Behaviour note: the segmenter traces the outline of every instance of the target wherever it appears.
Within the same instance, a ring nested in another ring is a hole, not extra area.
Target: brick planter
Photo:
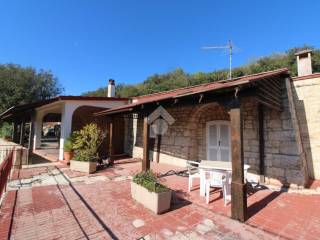
[[[70,163],[70,169],[74,171],[84,172],[87,173],[92,173],[96,171],[96,162],[89,162],[79,161],[71,160]]]
[[[162,213],[170,209],[172,192],[171,190],[161,193],[157,193],[148,191],[147,189],[133,182],[131,182],[131,192],[132,198],[146,207],[155,213],[158,214]]]

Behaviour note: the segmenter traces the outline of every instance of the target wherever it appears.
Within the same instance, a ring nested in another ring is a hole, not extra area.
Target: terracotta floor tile
[[[0,239],[8,233],[14,201],[17,196],[11,235],[15,239],[36,239],[41,238],[54,239],[62,237],[64,239],[82,239],[87,234],[90,239],[110,239],[114,238],[123,239],[137,239],[147,235],[153,236],[157,239],[165,238],[172,234],[181,238],[188,236],[200,236],[204,239],[219,239],[219,237],[246,239],[246,235],[250,239],[277,239],[277,234],[284,239],[316,239],[320,234],[320,195],[307,195],[273,192],[269,190],[262,190],[250,195],[248,199],[248,209],[251,216],[245,224],[230,219],[231,205],[225,206],[219,192],[213,190],[210,195],[211,203],[207,205],[204,198],[199,196],[199,189],[195,186],[192,192],[187,191],[187,178],[175,175],[161,177],[161,181],[176,192],[171,210],[161,215],[157,215],[131,199],[129,180],[115,181],[100,181],[89,184],[82,182],[74,183],[72,188],[68,185],[62,185],[58,187],[55,185],[35,187],[31,189],[20,189],[16,196],[14,191],[7,194],[0,211]],[[97,173],[91,176],[106,176],[112,179],[121,176],[127,176],[139,171],[141,163],[128,161]],[[22,169],[20,174],[22,178],[44,173],[48,170],[44,167],[32,169]],[[165,173],[172,169],[171,165],[157,164],[151,164],[154,171],[160,173]],[[132,222],[137,219],[142,220],[145,224],[137,229]],[[80,176],[63,167],[62,170],[70,177]],[[174,170],[181,171],[182,167]]]

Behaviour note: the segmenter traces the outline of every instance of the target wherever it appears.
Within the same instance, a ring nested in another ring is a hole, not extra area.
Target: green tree
[[[58,82],[57,78],[49,71],[42,70],[38,71],[31,67],[27,67],[25,68],[18,65],[12,64],[2,64],[0,67],[0,112],[4,111],[10,107],[15,105],[33,102],[35,101],[48,99],[58,95],[63,91],[63,89]]]

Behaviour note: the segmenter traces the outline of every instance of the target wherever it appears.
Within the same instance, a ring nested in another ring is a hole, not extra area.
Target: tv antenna
[[[229,49],[229,79],[232,79],[232,60],[233,50],[233,46],[231,40],[229,40],[227,44],[228,45],[220,46],[205,46],[201,48],[205,50],[218,49]]]

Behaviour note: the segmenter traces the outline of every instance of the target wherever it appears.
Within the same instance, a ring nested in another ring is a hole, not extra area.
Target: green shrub
[[[12,125],[7,122],[3,122],[2,125],[0,122],[0,137],[4,138],[5,137],[11,136],[13,131],[12,126]]]
[[[72,152],[73,150],[73,138],[71,137],[69,137],[65,140],[64,145],[64,151],[67,152]]]
[[[158,183],[156,175],[151,171],[147,171],[145,172],[141,172],[137,174],[133,177],[133,182],[137,184],[142,186],[148,190],[152,192],[159,193],[165,192],[169,190],[167,187],[159,183]]]
[[[73,142],[72,147],[74,151],[74,160],[81,161],[88,161],[92,162],[97,161],[99,157],[98,154],[98,149],[102,142],[105,136],[105,135],[101,129],[97,126],[97,124],[92,123],[86,125],[79,131],[74,132],[73,135]]]

